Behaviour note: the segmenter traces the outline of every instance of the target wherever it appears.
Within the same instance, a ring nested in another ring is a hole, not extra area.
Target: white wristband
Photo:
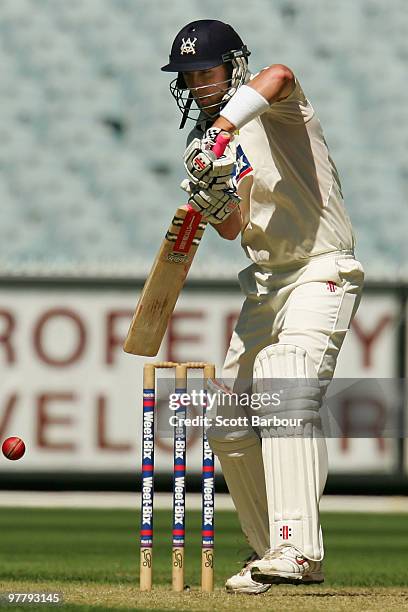
[[[258,92],[252,87],[246,85],[242,85],[229,101],[225,107],[221,110],[220,115],[226,119],[238,129],[242,128],[247,123],[267,110],[270,106],[269,102]]]

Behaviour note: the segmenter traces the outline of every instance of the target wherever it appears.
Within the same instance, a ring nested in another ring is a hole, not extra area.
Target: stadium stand
[[[146,273],[174,208],[184,200],[178,185],[183,176],[181,157],[187,132],[178,131],[180,115],[168,91],[168,76],[159,71],[166,61],[173,36],[183,24],[196,18],[220,18],[233,24],[252,50],[251,67],[254,71],[274,62],[286,63],[295,71],[322,121],[331,151],[341,174],[346,203],[356,230],[359,255],[371,280],[406,279],[408,275],[406,230],[408,223],[408,110],[400,88],[406,77],[408,5],[400,0],[393,2],[393,10],[380,0],[343,0],[337,4],[319,0],[256,0],[250,5],[242,0],[220,5],[216,0],[174,2],[138,0],[1,0],[0,47],[2,70],[0,82],[0,189],[2,220],[0,227],[0,275],[44,275],[141,276]],[[232,276],[247,263],[238,243],[222,242],[211,229],[207,234],[191,274],[200,277]]]

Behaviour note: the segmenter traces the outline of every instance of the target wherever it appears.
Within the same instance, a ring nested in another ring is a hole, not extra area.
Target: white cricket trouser
[[[259,351],[266,346],[276,343],[292,344],[304,348],[315,364],[318,376],[323,379],[331,378],[334,372],[338,355],[347,330],[360,302],[364,276],[362,265],[350,253],[330,253],[311,258],[307,264],[302,267],[271,274],[259,270],[256,265],[251,266],[240,273],[241,288],[247,297],[244,303],[230,343],[223,367],[223,379],[252,378],[254,360]]]
[[[277,344],[291,345],[304,350],[314,365],[317,376],[323,387],[327,386],[334,373],[339,352],[348,329],[360,302],[364,278],[363,268],[351,252],[335,252],[312,257],[306,264],[267,273],[254,264],[239,274],[241,287],[246,297],[227,352],[222,374],[224,380],[238,391],[240,379],[252,380],[255,357],[263,348]],[[219,433],[208,432],[210,444],[220,461],[226,481],[238,512],[243,530],[250,544],[261,556],[265,550],[276,545],[276,540],[272,536],[274,517],[268,518],[268,511],[278,506],[269,499],[274,489],[270,471],[265,480],[265,473],[260,440],[255,444],[256,433],[252,431],[239,431],[230,453],[225,450]],[[324,466],[325,443],[323,439],[324,448],[319,450],[312,459],[319,464],[317,468],[323,475],[315,493],[318,516],[318,504],[327,474],[327,460]],[[309,557],[323,557],[323,546],[318,543],[309,546],[306,541],[304,550],[315,550]],[[237,406],[234,416],[245,415],[245,409]],[[239,437],[243,438],[243,450],[239,449]],[[223,408],[219,406],[217,413],[223,415]]]

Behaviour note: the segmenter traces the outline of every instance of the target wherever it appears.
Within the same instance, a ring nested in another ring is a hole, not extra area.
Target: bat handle
[[[223,154],[229,142],[230,142],[231,136],[228,132],[223,131],[218,134],[215,144],[211,149],[218,159]]]

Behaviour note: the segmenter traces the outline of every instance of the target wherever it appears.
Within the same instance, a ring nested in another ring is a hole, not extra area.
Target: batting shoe
[[[315,584],[322,583],[324,580],[321,561],[313,561],[306,558],[293,546],[283,545],[276,550],[268,552],[263,558],[258,561],[251,562],[251,576],[253,581],[257,584],[265,584],[269,585],[286,583],[291,584]]]
[[[270,584],[262,584],[253,580],[251,577],[251,569],[253,564],[259,560],[259,556],[254,552],[247,559],[241,571],[228,579],[225,585],[226,590],[230,593],[239,594],[247,594],[254,595],[266,592],[270,588]]]

